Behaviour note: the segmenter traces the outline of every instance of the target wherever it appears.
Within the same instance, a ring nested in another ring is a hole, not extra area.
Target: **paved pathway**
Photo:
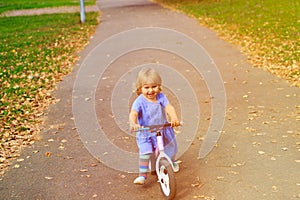
[[[189,79],[197,97],[201,113],[199,121],[199,129],[193,143],[181,157],[181,172],[176,175],[178,186],[177,199],[219,199],[223,200],[258,199],[272,200],[277,199],[296,199],[300,197],[299,144],[300,140],[299,113],[299,88],[290,87],[287,83],[262,70],[251,67],[237,48],[219,39],[215,33],[198,25],[197,21],[182,14],[171,11],[144,0],[127,1],[118,1],[106,0],[97,3],[102,11],[101,23],[87,48],[81,54],[82,59],[71,74],[62,81],[55,95],[62,100],[51,107],[47,113],[47,122],[43,128],[41,140],[25,150],[19,161],[15,161],[12,168],[2,179],[0,183],[0,199],[141,199],[161,199],[158,185],[155,181],[154,177],[150,176],[145,186],[136,186],[132,184],[136,174],[127,173],[109,168],[90,155],[80,139],[74,121],[72,110],[72,90],[80,65],[87,56],[91,55],[91,51],[104,40],[115,34],[139,27],[157,27],[166,28],[178,31],[187,35],[202,45],[217,65],[223,79],[227,97],[227,111],[224,130],[218,143],[212,152],[205,159],[198,160],[197,156],[205,134],[209,126],[209,120],[211,116],[211,107],[210,96],[204,80],[189,63],[169,52],[158,51],[149,49],[129,53],[112,63],[102,76],[97,89],[95,106],[99,119],[99,123],[105,124],[103,130],[109,130],[111,139],[125,148],[130,148],[134,143],[124,141],[123,135],[118,135],[119,129],[114,125],[110,111],[111,93],[115,82],[127,71],[133,66],[137,66],[146,63],[162,63],[172,67]],[[177,45],[182,41],[176,41]]]

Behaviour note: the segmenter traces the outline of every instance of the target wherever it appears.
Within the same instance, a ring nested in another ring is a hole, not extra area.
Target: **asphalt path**
[[[134,159],[137,151],[133,135],[128,134],[127,111],[134,97],[130,90],[137,70],[147,64],[161,70],[163,80],[166,84],[164,90],[177,109],[185,124],[177,135],[180,148],[180,172],[176,174],[177,184],[177,192],[176,199],[219,199],[223,200],[258,199],[300,199],[300,147],[299,104],[300,92],[299,88],[291,87],[284,81],[265,71],[252,67],[238,48],[220,39],[216,33],[198,24],[197,20],[180,13],[169,10],[151,2],[142,0],[105,0],[96,2],[101,12],[100,24],[86,49],[80,53],[81,58],[74,68],[73,72],[60,83],[54,97],[61,100],[46,111],[46,121],[41,130],[41,139],[31,147],[25,148],[20,158],[13,163],[10,170],[0,180],[0,199],[159,199],[163,199],[155,176],[149,176],[144,186],[133,185],[133,181],[136,176]],[[207,151],[199,160],[199,153],[201,148]],[[128,157],[123,152],[134,152]]]

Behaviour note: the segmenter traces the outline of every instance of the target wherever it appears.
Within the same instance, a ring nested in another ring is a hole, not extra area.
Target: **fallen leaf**
[[[263,151],[259,151],[257,152],[261,155],[265,154],[265,152]]]
[[[272,190],[275,192],[279,191],[278,190],[277,186],[272,186]]]
[[[58,147],[59,150],[64,150],[65,148],[65,147],[61,145],[61,146]]]
[[[51,152],[45,152],[45,156],[48,157],[50,157],[51,156]]]
[[[199,177],[196,177],[196,179],[195,183],[192,183],[191,186],[194,187],[202,187],[203,186],[203,182],[202,184]]]
[[[126,178],[126,176],[124,175],[120,175],[121,178]]]
[[[15,168],[20,168],[20,165],[19,164],[15,164],[14,167]]]
[[[200,185],[200,183],[195,183],[190,185],[193,187],[196,187]]]
[[[282,149],[281,147],[281,150],[286,151],[289,149],[287,147],[283,147]]]
[[[275,161],[277,159],[275,157],[271,157],[271,160]]]
[[[241,163],[237,163],[237,166],[244,166],[245,164],[245,162]]]

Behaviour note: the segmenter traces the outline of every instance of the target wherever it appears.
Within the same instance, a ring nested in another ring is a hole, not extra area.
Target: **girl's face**
[[[156,101],[156,96],[159,92],[159,84],[154,83],[150,83],[148,84],[144,84],[141,89],[142,95],[148,100],[153,102]]]

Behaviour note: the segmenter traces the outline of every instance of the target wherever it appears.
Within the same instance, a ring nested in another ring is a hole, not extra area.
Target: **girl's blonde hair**
[[[136,82],[136,87],[135,91],[137,95],[140,95],[141,93],[141,89],[144,84],[155,83],[159,85],[159,93],[162,89],[161,87],[162,83],[162,80],[158,72],[151,68],[147,67],[148,68],[143,68],[138,74]]]

